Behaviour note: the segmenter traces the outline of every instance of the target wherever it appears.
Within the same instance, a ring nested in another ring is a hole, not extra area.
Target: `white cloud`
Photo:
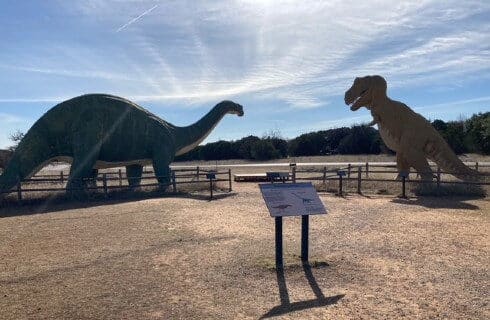
[[[6,113],[0,113],[0,123],[5,124],[14,124],[23,123],[26,121],[25,119],[15,115]]]
[[[253,96],[259,99],[272,97],[298,109],[322,107],[330,97],[342,95],[355,76],[375,73],[384,75],[390,80],[389,87],[420,85],[452,77],[460,79],[482,71],[487,74],[490,69],[490,27],[488,21],[472,18],[490,11],[490,1],[404,1],[400,3],[389,0],[373,2],[345,1],[180,1],[172,2],[138,1],[91,1],[60,4],[80,18],[80,24],[97,25],[101,32],[90,43],[74,46],[70,43],[59,45],[49,58],[33,58],[29,55],[9,59],[15,62],[0,67],[15,71],[94,80],[88,84],[81,80],[55,88],[47,88],[46,96],[64,96],[65,92],[76,92],[77,87],[88,88],[95,87],[139,101],[153,101],[184,100],[191,104],[244,95]],[[0,101],[7,101],[6,93],[0,91]],[[70,61],[73,63],[60,65],[59,61]],[[114,30],[125,30],[114,35]],[[9,99],[21,101],[22,97]]]
[[[156,5],[145,11],[136,17],[132,19],[120,27],[116,30],[116,33],[121,31],[132,24],[136,22],[149,13],[158,7],[158,5]]]
[[[455,107],[461,106],[483,102],[490,102],[490,96],[482,96],[484,97],[480,97],[469,99],[452,101],[424,106],[422,107],[418,107],[414,108],[414,110],[419,111],[432,110],[442,108],[447,108],[457,106]]]

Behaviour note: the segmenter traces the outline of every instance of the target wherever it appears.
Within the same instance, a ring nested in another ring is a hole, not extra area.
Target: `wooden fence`
[[[213,199],[213,190],[217,182],[226,182],[228,185],[228,192],[232,192],[232,180],[231,169],[219,171],[211,170],[204,170],[197,167],[193,169],[176,169],[172,170],[170,176],[155,176],[153,171],[144,171],[139,188],[159,187],[158,178],[165,178],[169,179],[169,184],[166,188],[171,188],[171,193],[177,193],[179,190],[179,185],[191,185],[207,183],[209,187],[210,199]],[[0,192],[0,194],[16,194],[18,202],[22,202],[26,194],[37,192],[46,193],[72,191],[79,191],[79,189],[66,189],[67,175],[61,170],[59,175],[53,174],[46,174],[36,175],[29,179],[19,180],[15,188],[9,191]],[[120,169],[117,171],[113,171],[100,173],[96,178],[82,180],[88,185],[85,190],[95,192],[102,191],[106,198],[112,190],[131,190],[135,188],[127,184],[127,179],[137,179],[140,177],[129,177]],[[59,185],[55,187],[51,187],[51,185]]]
[[[408,180],[402,179],[398,181],[374,176],[380,174],[397,174],[395,163],[367,163],[277,163],[234,165],[218,165],[212,170],[204,166],[176,166],[172,168],[170,177],[164,177],[170,179],[169,187],[174,194],[179,191],[179,185],[191,185],[204,182],[209,183],[209,190],[211,199],[215,182],[228,182],[228,191],[232,191],[232,167],[288,167],[291,176],[294,181],[312,181],[321,182],[325,185],[329,181],[338,181],[338,193],[343,194],[344,183],[356,182],[358,193],[362,193],[363,185],[368,182],[400,183],[400,190],[405,190],[404,186],[407,182],[419,184],[425,182],[418,180]],[[19,181],[14,189],[0,194],[17,194],[17,201],[22,201],[26,194],[37,192],[45,193],[54,192],[75,191],[67,190],[65,186],[68,176],[63,170],[58,174],[44,174],[36,175],[30,179]],[[88,190],[96,192],[101,190],[106,197],[112,190],[130,190],[125,172],[120,169],[101,173],[94,179],[88,179]],[[467,182],[446,180],[442,178],[452,173],[442,171],[437,167],[433,166],[435,170],[435,182],[438,187],[444,184],[454,184],[488,186],[490,182]],[[145,170],[141,179],[142,183],[139,187],[158,187],[157,178],[163,178],[155,176],[153,171]],[[486,169],[490,168],[490,164],[474,162],[472,167],[483,175],[489,175]],[[217,168],[223,168],[220,172]]]
[[[435,169],[434,175],[435,181],[424,181],[417,179],[409,180],[409,175],[398,180],[375,177],[371,177],[374,175],[388,174],[397,175],[398,171],[393,169],[395,165],[366,164],[362,166],[355,166],[351,164],[347,164],[347,166],[330,169],[326,166],[319,169],[298,169],[293,163],[291,166],[291,178],[293,182],[300,181],[312,181],[321,182],[324,186],[329,181],[338,181],[338,194],[343,195],[343,187],[345,182],[356,182],[356,190],[358,194],[362,194],[362,189],[363,183],[370,182],[382,182],[399,184],[401,195],[406,198],[406,184],[430,184],[435,183],[435,187],[439,188],[444,184],[474,186],[490,186],[490,182],[488,182],[488,178],[480,181],[459,181],[451,179],[444,180],[443,177],[454,173],[442,171],[438,166]],[[490,177],[490,173],[478,171],[481,177]],[[477,162],[474,170],[481,170]],[[413,172],[411,174],[414,178],[417,174]],[[379,168],[385,168],[381,171]]]

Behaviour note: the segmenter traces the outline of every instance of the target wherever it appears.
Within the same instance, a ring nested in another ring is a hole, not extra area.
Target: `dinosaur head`
[[[233,101],[226,100],[221,102],[216,106],[218,106],[222,109],[224,113],[235,114],[241,117],[242,116],[244,115],[243,107],[239,104],[233,102]]]
[[[364,106],[368,108],[368,109],[372,107],[373,102],[376,97],[386,96],[387,85],[385,79],[379,75],[370,76],[360,77],[355,78],[354,82],[350,89],[345,92],[345,96],[344,100],[347,105],[351,105],[351,110],[354,111],[358,110],[360,107]]]

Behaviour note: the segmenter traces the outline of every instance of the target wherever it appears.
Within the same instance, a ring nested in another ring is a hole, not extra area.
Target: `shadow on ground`
[[[477,206],[463,201],[481,199],[481,197],[418,197],[416,198],[397,198],[390,200],[394,203],[400,204],[422,206],[427,208],[436,209],[457,209],[472,210],[476,210],[481,209]]]
[[[148,199],[169,198],[181,198],[192,199],[202,201],[212,201],[227,198],[237,194],[232,192],[213,194],[212,200],[209,194],[203,193],[164,193],[155,191],[153,192],[118,192],[110,193],[107,198],[103,195],[91,195],[87,200],[75,200],[68,197],[64,194],[55,195],[47,198],[25,199],[20,204],[17,200],[9,199],[4,199],[0,204],[0,218],[37,214],[62,211],[74,209],[88,208],[125,203]]]
[[[316,299],[295,302],[291,303],[288,292],[283,267],[276,270],[279,293],[281,304],[274,307],[259,319],[263,319],[278,316],[297,311],[319,307],[323,307],[335,304],[346,295],[337,295],[329,297],[325,297],[318,284],[312,272],[312,267],[308,262],[303,262],[302,265],[307,280],[312,290],[316,297]]]

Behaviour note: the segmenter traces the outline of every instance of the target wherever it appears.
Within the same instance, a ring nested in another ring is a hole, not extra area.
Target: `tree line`
[[[218,141],[199,146],[187,154],[176,157],[175,161],[241,159],[256,160],[268,160],[288,157],[339,154],[369,154],[392,153],[383,142],[378,132],[375,128],[364,125],[356,125],[349,127],[345,127],[306,133],[292,139],[285,139],[275,132],[259,137],[251,135],[235,141]],[[468,153],[490,154],[490,112],[476,114],[467,120],[451,121],[435,120],[430,123],[443,137],[457,154]]]
[[[375,128],[364,125],[356,125],[349,127],[345,127],[306,133],[292,139],[284,139],[277,133],[271,133],[261,137],[251,135],[235,141],[219,141],[200,146],[186,154],[176,157],[175,161],[241,159],[256,160],[262,161],[281,158],[301,156],[311,156],[337,154],[369,154],[392,153],[383,142],[378,132]],[[438,119],[431,122],[433,126],[443,137],[457,154],[468,153],[490,154],[490,112],[474,114],[471,118],[463,120],[446,122]],[[9,136],[15,144],[8,149],[13,151],[24,135],[21,131],[17,131]]]

